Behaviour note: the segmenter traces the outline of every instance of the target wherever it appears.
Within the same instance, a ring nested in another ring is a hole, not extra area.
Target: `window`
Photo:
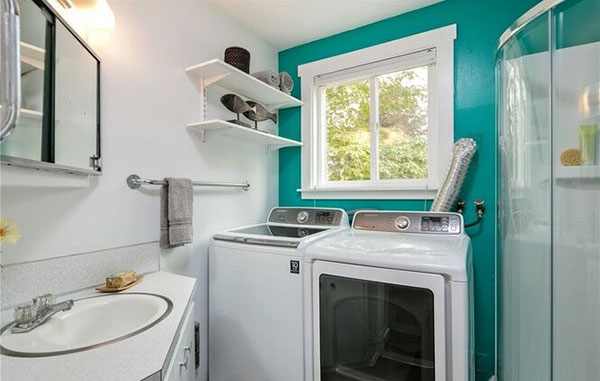
[[[302,97],[305,102],[302,114],[302,198],[433,198],[449,157],[453,136],[453,43],[456,27],[451,26],[403,39],[300,66],[299,73],[302,79]]]

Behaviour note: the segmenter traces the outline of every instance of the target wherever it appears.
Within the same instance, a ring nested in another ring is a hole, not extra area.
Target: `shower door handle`
[[[0,142],[10,135],[15,128],[20,109],[20,97],[21,93],[20,76],[20,40],[19,17],[19,9],[16,0],[0,0],[0,91]]]

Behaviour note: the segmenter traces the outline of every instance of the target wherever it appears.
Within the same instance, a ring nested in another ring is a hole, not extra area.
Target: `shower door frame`
[[[496,279],[502,279],[499,266],[502,262],[503,251],[498,249],[503,241],[500,235],[500,227],[502,223],[502,215],[500,203],[501,172],[502,162],[501,153],[499,149],[500,139],[500,124],[502,89],[502,72],[501,61],[498,56],[505,44],[512,40],[520,32],[532,22],[545,15],[548,23],[548,44],[547,51],[549,55],[548,101],[549,139],[548,148],[552,158],[554,154],[554,133],[555,101],[556,97],[554,85],[554,62],[556,49],[555,20],[554,9],[567,0],[543,0],[521,16],[506,30],[501,34],[495,54],[496,116],[495,120],[496,126],[496,142],[495,146],[496,168],[496,195],[498,214],[497,212],[496,245]],[[554,379],[554,325],[554,245],[554,185],[552,184],[549,189],[550,202],[549,221],[550,239],[549,243],[550,253],[549,273],[550,291],[550,314],[549,318],[550,328],[549,338],[550,364],[549,371],[550,381]],[[501,307],[499,297],[499,289],[497,280],[495,296],[496,317],[495,322],[495,367],[496,379],[501,379],[500,368],[500,349],[499,330]],[[555,180],[554,171],[555,163],[551,162],[549,166],[549,172],[551,184]]]
[[[567,0],[545,0],[540,2],[533,7],[520,17],[500,36],[498,45],[496,49],[496,56],[500,50],[501,50],[505,43],[509,41],[518,33],[530,23],[545,13],[549,13],[558,5],[566,1]],[[552,43],[552,39],[548,42]]]

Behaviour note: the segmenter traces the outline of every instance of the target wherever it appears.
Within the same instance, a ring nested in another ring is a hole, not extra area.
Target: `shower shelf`
[[[556,179],[561,180],[569,180],[592,179],[600,179],[600,165],[582,165],[580,166],[556,166],[554,174]]]
[[[282,109],[291,107],[295,107],[303,105],[302,101],[275,88],[236,68],[218,59],[213,59],[187,68],[186,72],[189,78],[196,86],[201,95],[204,89],[214,84],[239,95],[241,95],[261,103],[270,110]]]

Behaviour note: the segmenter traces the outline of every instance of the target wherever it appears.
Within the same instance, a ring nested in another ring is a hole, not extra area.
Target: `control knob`
[[[307,221],[309,217],[309,213],[306,211],[302,211],[298,213],[297,218],[297,222],[299,223],[303,223]]]
[[[397,229],[402,230],[407,230],[410,225],[410,220],[408,217],[404,216],[399,216],[401,217],[396,218],[395,222],[394,222]]]

